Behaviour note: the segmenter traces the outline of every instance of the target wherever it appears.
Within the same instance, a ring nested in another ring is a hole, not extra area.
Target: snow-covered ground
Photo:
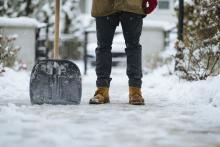
[[[95,74],[94,69],[90,68],[87,76],[83,76],[83,93],[81,105],[75,106],[50,106],[52,105],[33,106],[30,104],[28,87],[29,83],[29,72],[16,72],[7,68],[7,72],[0,76],[0,147],[28,147],[32,146],[47,147],[134,147],[163,146],[172,147],[181,146],[188,147],[192,146],[199,147],[220,147],[220,89],[219,91],[220,76],[210,78],[206,81],[190,82],[182,81],[175,76],[168,75],[166,67],[158,69],[151,73],[144,75],[143,82],[143,94],[146,100],[146,106],[132,106],[128,104],[128,95],[127,78],[125,74],[125,68],[114,68],[112,74],[113,79],[110,91],[111,99],[111,103],[106,105],[100,105],[96,106],[87,104],[89,99],[93,94],[95,89]],[[79,62],[78,65],[82,68],[82,63]]]

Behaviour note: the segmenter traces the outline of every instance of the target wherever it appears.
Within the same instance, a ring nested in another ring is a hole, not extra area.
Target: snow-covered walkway
[[[179,80],[177,77],[166,75],[166,71],[162,68],[144,76],[143,92],[146,102],[146,106],[134,106],[128,105],[127,78],[125,75],[125,69],[113,69],[112,77],[113,79],[110,91],[111,99],[111,104],[94,106],[88,105],[89,98],[93,95],[95,88],[95,74],[92,68],[87,76],[83,76],[83,94],[81,106],[53,106],[49,105],[37,106],[31,106],[29,99],[28,87],[29,81],[29,73],[25,72],[15,72],[8,69],[7,75],[0,76],[0,147],[29,147],[33,146],[46,147],[128,147],[137,147],[164,146],[171,147],[181,146],[188,147],[192,146],[199,147],[216,147],[220,146],[220,89],[219,91],[220,76],[208,79],[207,81],[193,82],[192,83]]]

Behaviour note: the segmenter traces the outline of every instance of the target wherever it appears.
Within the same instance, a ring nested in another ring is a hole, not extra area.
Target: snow
[[[194,6],[195,4],[193,0],[185,0],[185,4],[189,4],[190,6]]]
[[[94,68],[89,67],[88,75],[83,76],[83,93],[81,105],[75,106],[60,106],[44,105],[40,106],[36,105],[32,106],[29,99],[29,91],[28,89],[30,73],[26,71],[22,71],[18,72],[7,68],[5,73],[1,73],[0,80],[0,146],[9,147],[27,147],[31,146],[52,147],[70,147],[74,146],[81,147],[100,147],[106,146],[125,147],[168,146],[218,146],[220,143],[220,92],[219,90],[220,76],[208,78],[206,81],[188,82],[181,80],[174,75],[169,75],[166,67],[161,67],[143,77],[143,92],[146,102],[146,106],[132,106],[128,104],[128,95],[127,78],[125,74],[126,69],[117,67],[113,68],[112,77],[113,78],[110,91],[111,103],[106,105],[92,106],[88,104],[89,98],[94,94],[95,86],[95,75]],[[83,72],[83,63],[78,61],[76,63]]]
[[[41,27],[45,25],[44,23],[41,23],[36,20],[36,19],[25,17],[10,18],[6,17],[0,17],[0,26],[15,27]]]
[[[162,29],[166,31],[168,31],[174,28],[175,28],[176,24],[177,23],[174,23],[166,21],[152,20],[144,19],[143,23],[143,27],[146,28],[158,28]]]

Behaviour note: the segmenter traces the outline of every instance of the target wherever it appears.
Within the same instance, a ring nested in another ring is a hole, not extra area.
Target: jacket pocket
[[[102,16],[112,13],[114,8],[114,0],[93,0],[92,9],[92,15],[95,16]]]
[[[126,0],[127,5],[128,9],[133,10],[139,11],[143,11],[142,6],[142,4],[143,0]]]

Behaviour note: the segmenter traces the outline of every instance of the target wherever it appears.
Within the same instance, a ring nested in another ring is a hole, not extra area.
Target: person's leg
[[[139,42],[140,42],[140,38],[142,30],[143,22],[143,16],[141,15],[127,12],[123,12],[123,13],[120,17],[121,25],[122,23],[123,34],[125,39],[126,47],[125,52],[126,50],[127,60],[127,75],[129,79],[129,87],[134,87],[141,88],[142,82],[142,47]]]
[[[96,73],[97,77],[96,86],[99,87],[109,87],[110,85],[111,78],[110,77],[112,66],[112,53],[111,55],[112,43],[113,39],[116,28],[118,26],[119,22],[118,16],[117,14],[113,14],[113,15],[102,17],[97,17],[96,20],[97,39],[97,43],[98,47],[96,49]]]
[[[112,43],[113,39],[116,28],[118,26],[119,22],[118,14],[113,14],[113,15],[102,17],[97,17],[96,19],[97,39],[97,43],[98,47],[96,49],[96,71],[97,79],[96,83],[97,89],[94,95],[95,96],[91,98],[89,102],[91,104],[103,104],[108,103],[110,102],[109,97],[109,88],[111,79],[110,77],[112,66],[112,53],[111,55]]]
[[[143,21],[143,17],[142,15],[126,12],[125,12],[120,16],[120,20],[122,25],[123,33],[125,40],[126,46],[127,64],[127,73],[129,80],[129,103],[133,105],[144,105],[144,99],[142,96],[141,90],[142,82],[142,48],[139,42],[140,42],[140,38],[142,30]]]

